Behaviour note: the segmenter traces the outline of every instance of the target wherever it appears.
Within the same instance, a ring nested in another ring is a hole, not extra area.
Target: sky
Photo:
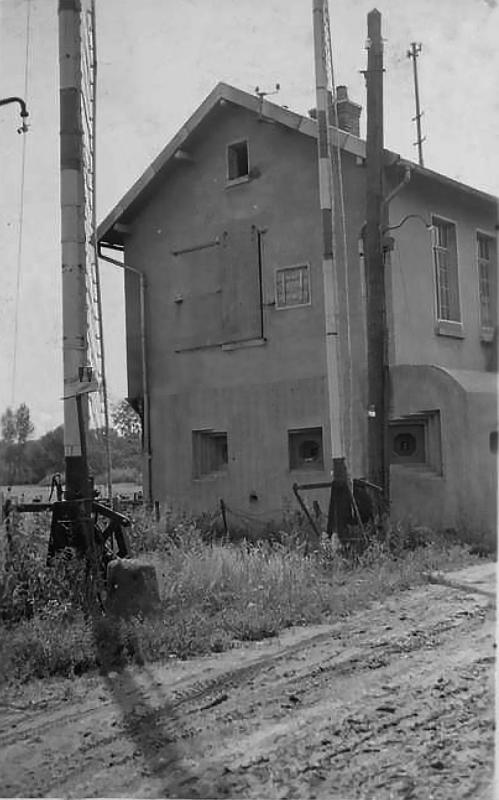
[[[315,105],[312,23],[312,0],[140,0],[96,0],[98,65],[97,124],[97,216],[101,221],[220,80],[247,91],[272,90],[277,82],[282,89],[272,100],[304,114]],[[28,51],[27,99],[30,128],[25,145],[24,212],[20,214],[23,135],[18,135],[17,106],[0,107],[0,415],[8,405],[29,404],[38,436],[62,422],[62,335],[59,185],[58,35],[57,0],[0,0],[0,97],[25,94],[25,64]],[[425,166],[499,196],[499,93],[496,86],[499,73],[499,10],[497,0],[379,0],[385,46],[385,147],[416,161],[412,64],[405,54],[412,41],[423,43],[418,65],[423,129]],[[366,18],[373,0],[329,0],[336,84],[347,84],[350,97],[365,107],[365,84],[360,71],[366,68]],[[126,396],[126,375],[123,282],[120,270],[102,262],[104,330],[110,398],[115,402]],[[28,2],[30,6],[29,39],[26,26]],[[360,131],[365,132],[365,110]]]

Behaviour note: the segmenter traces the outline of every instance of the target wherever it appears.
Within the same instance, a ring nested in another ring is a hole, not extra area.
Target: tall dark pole
[[[418,80],[417,59],[423,45],[413,42],[411,44],[411,49],[407,51],[407,57],[412,59],[413,63],[416,115],[413,120],[416,122],[417,137],[418,155],[419,164],[424,167],[422,144],[424,140],[421,133],[421,121],[422,113],[420,109],[420,104]]]
[[[366,315],[367,319],[368,400],[368,469],[370,481],[382,488],[385,499],[389,497],[389,479],[385,449],[387,404],[386,400],[387,374],[387,336],[384,261],[381,230],[383,223],[383,151],[384,147],[383,124],[383,47],[381,32],[381,13],[375,8],[368,15],[368,62],[366,75],[367,91],[367,137],[366,146],[367,210],[365,238],[367,301]]]

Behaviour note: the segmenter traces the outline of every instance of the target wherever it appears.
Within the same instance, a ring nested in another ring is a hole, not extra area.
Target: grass
[[[125,620],[87,613],[85,567],[78,559],[59,558],[51,568],[45,565],[46,541],[45,520],[41,517],[28,535],[22,528],[13,533],[11,549],[4,554],[0,577],[0,681],[5,684],[52,676],[69,676],[96,670],[118,669],[127,664],[175,657],[185,658],[228,649],[237,643],[271,637],[290,626],[333,621],[370,602],[424,582],[426,571],[451,569],[477,562],[467,545],[441,535],[415,534],[409,527],[397,526],[391,533],[390,544],[373,544],[354,561],[342,557],[327,541],[306,556],[303,530],[291,528],[276,541],[207,544],[206,536],[192,520],[170,517],[157,524],[144,517],[133,526],[134,549],[155,563],[160,584],[161,612],[153,618]]]

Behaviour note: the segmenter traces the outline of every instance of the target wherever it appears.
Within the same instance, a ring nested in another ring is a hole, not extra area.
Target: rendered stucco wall
[[[132,232],[126,243],[126,261],[147,273],[147,317],[154,497],[186,510],[213,510],[220,497],[240,508],[259,514],[282,508],[285,497],[294,505],[291,489],[293,482],[328,480],[330,457],[326,394],[321,241],[315,141],[227,104],[201,127],[185,148],[193,160],[173,163],[128,221]],[[357,237],[365,216],[363,209],[364,172],[352,156],[344,156],[345,210],[355,235],[348,240],[349,297],[354,325],[348,354],[345,320],[346,282],[340,277],[340,300],[345,363],[356,365],[352,372],[344,371],[344,392],[355,395],[346,406],[354,439],[351,449],[354,474],[362,472],[364,431],[363,398],[364,333]],[[192,431],[206,427],[228,432],[229,465],[227,475],[192,479]],[[301,473],[289,470],[287,430],[319,426],[323,427],[324,469]],[[311,305],[286,309],[275,308],[275,272],[278,268],[309,263],[311,279]],[[138,365],[137,298],[133,275],[127,278],[127,317],[130,396],[140,391],[140,369]],[[254,289],[247,272],[258,268],[255,229],[261,230],[263,314],[263,340],[226,351],[219,344],[245,338],[261,339],[256,317],[247,311]],[[226,146],[241,140],[248,140],[251,179],[238,185],[226,186]],[[174,256],[174,252],[217,240],[219,245]],[[316,495],[327,508],[324,491]]]
[[[497,210],[492,203],[438,184],[435,180],[415,175],[410,182],[390,204],[390,225],[398,225],[407,214],[417,214],[430,223],[432,214],[456,223],[460,302],[464,339],[436,334],[436,289],[431,236],[420,219],[409,219],[399,229],[389,232],[395,241],[395,248],[390,257],[387,277],[391,277],[391,289],[393,308],[391,364],[441,364],[453,369],[490,370],[492,344],[480,342],[479,287],[476,242],[477,231],[488,232],[494,239]],[[497,287],[497,282],[490,287],[495,306]]]
[[[433,366],[398,365],[391,370],[392,397],[391,401],[392,419],[436,410],[440,410],[442,457],[442,475],[416,465],[395,465],[391,469],[392,519],[405,519],[436,528],[453,528],[457,530],[467,530],[470,534],[495,536],[497,523],[497,455],[490,451],[490,433],[497,430],[497,379],[495,375],[469,371],[452,371]]]

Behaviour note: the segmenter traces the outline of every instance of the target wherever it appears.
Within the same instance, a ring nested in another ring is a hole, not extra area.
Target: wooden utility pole
[[[418,158],[420,166],[424,166],[422,144],[425,137],[422,137],[421,128],[421,121],[422,113],[420,109],[420,104],[417,67],[417,59],[422,49],[421,43],[411,42],[411,49],[407,51],[407,57],[412,59],[413,63],[416,115],[412,120],[416,122],[417,138],[416,144],[418,147]]]
[[[335,262],[334,244],[333,189],[333,151],[331,144],[329,119],[330,107],[330,93],[334,87],[328,85],[326,29],[327,17],[327,0],[313,0],[313,19],[318,136],[318,163],[323,253],[322,257],[325,321],[326,372],[333,485],[331,495],[331,503],[328,521],[328,533],[336,532],[340,538],[346,530],[350,515],[351,497],[349,488],[345,454],[345,445],[342,427],[342,415],[340,387],[341,383],[340,360],[341,356],[338,293],[338,286]]]
[[[63,314],[64,425],[64,444],[66,475],[66,499],[88,498],[90,493],[87,467],[81,422],[85,425],[88,418],[88,397],[81,389],[91,378],[87,365],[87,311],[86,288],[85,204],[81,101],[81,0],[59,0],[60,132],[60,181]]]
[[[367,190],[367,215],[365,237],[367,300],[367,333],[368,387],[368,466],[369,480],[382,488],[385,499],[389,498],[389,477],[386,454],[387,387],[388,383],[387,336],[384,261],[382,241],[383,209],[383,153],[384,149],[383,126],[383,43],[381,33],[381,13],[375,8],[368,15],[368,62],[366,75],[367,89],[367,131],[366,154]]]

